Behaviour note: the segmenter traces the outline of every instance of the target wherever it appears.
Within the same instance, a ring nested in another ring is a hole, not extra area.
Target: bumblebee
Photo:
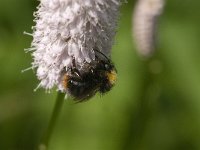
[[[75,99],[74,100],[81,102],[87,100],[93,96],[98,92],[101,94],[105,94],[107,92],[111,90],[111,89],[114,85],[116,81],[117,76],[116,69],[113,63],[102,53],[98,51],[96,51],[100,54],[105,58],[103,58],[98,55],[96,55],[95,60],[89,63],[84,63],[84,64],[81,68],[77,69],[75,62],[75,60],[73,57],[72,65],[66,72],[63,76],[62,84],[67,94],[68,94]]]

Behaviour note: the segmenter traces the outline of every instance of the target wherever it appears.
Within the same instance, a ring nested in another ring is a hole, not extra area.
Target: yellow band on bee
[[[117,79],[117,74],[113,69],[111,72],[107,72],[106,74],[110,83],[112,84],[116,84],[115,83]]]
[[[63,79],[62,84],[65,89],[66,90],[68,86],[68,82],[69,78],[66,74],[63,76]]]

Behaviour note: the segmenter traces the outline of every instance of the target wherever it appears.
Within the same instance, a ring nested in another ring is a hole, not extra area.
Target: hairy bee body
[[[114,85],[116,80],[116,70],[113,64],[107,57],[103,59],[99,57],[95,57],[97,58],[93,61],[89,63],[86,63],[80,68],[78,70],[75,64],[70,68],[68,68],[68,71],[64,74],[63,79],[63,85],[65,89],[67,94],[74,98],[74,100],[81,101],[87,100],[93,96],[98,92],[101,94],[103,94],[111,90],[111,89]]]

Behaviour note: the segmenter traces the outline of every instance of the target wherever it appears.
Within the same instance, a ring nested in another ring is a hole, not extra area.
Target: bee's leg
[[[71,72],[77,76],[77,77],[81,78],[81,74],[77,68],[76,65],[75,61],[75,57],[73,55],[72,60],[72,65]]]

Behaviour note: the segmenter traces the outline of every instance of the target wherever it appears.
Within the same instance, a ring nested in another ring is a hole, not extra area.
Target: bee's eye
[[[107,64],[105,64],[105,68],[108,69],[109,69],[109,65]]]

